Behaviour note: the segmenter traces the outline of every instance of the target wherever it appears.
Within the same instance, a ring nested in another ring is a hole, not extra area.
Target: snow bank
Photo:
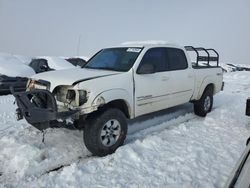
[[[88,61],[90,58],[91,57],[83,56],[76,56],[86,61]]]
[[[40,57],[43,58],[47,59],[49,67],[56,70],[60,70],[64,69],[75,68],[75,66],[74,66],[64,59],[57,57]]]
[[[220,63],[220,65],[223,69],[225,72],[229,72],[242,71],[246,71],[247,68],[249,72],[250,68],[250,65],[244,64],[232,64]]]
[[[236,72],[224,74],[225,90],[216,96],[213,110],[204,118],[198,117],[193,114],[191,104],[187,104],[151,116],[131,122],[127,139],[125,145],[119,148],[114,154],[100,158],[91,156],[82,143],[82,132],[62,129],[49,129],[45,136],[45,143],[41,142],[42,134],[24,121],[16,122],[14,118],[14,106],[10,108],[9,104],[13,101],[13,97],[0,97],[0,115],[1,119],[0,126],[0,175],[0,185],[8,187],[203,187],[223,187],[224,184],[245,147],[245,142],[250,133],[250,119],[244,115],[246,98],[250,96],[250,72]]]
[[[90,57],[84,56],[70,56],[68,57],[64,56],[60,56],[61,59],[65,59],[74,58],[79,58],[84,60],[87,61],[91,58]]]
[[[8,54],[2,54],[1,52],[0,57],[0,74],[4,74],[4,75],[16,77],[16,76],[25,77],[29,77],[35,74],[35,71],[30,67],[22,63],[20,60],[13,56]]]
[[[20,55],[14,55],[6,53],[0,53],[0,74],[4,74],[5,75],[14,77],[18,76],[23,77],[30,77],[35,74],[35,72],[29,65],[32,59],[31,57]],[[40,58],[44,58],[48,60],[48,64],[50,68],[57,70],[72,68],[76,67],[74,66],[67,61],[61,58],[57,57],[42,57]],[[85,57],[83,58],[87,59],[89,58]]]
[[[21,55],[14,55],[14,57],[15,57],[20,60],[20,61],[26,65],[29,65],[32,59],[32,57],[25,56]]]

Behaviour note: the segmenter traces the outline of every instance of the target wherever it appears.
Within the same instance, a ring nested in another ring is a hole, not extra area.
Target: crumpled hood
[[[102,70],[92,69],[87,69],[81,68],[83,69],[78,68],[74,68],[72,69],[68,69],[53,71],[46,72],[34,75],[34,76],[31,77],[39,81],[39,79],[49,81],[51,84],[51,90],[53,90],[56,86],[61,85],[72,85],[82,81],[100,77],[105,76],[113,75],[115,74],[119,74],[119,72]]]

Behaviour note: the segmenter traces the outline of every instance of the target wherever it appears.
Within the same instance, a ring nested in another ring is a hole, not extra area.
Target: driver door
[[[152,48],[147,51],[142,59],[140,64],[134,77],[135,81],[135,115],[138,116],[156,111],[167,108],[169,105],[169,94],[171,79],[171,72],[167,71],[167,57],[165,48]]]

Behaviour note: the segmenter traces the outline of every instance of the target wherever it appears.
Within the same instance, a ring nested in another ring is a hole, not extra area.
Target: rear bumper
[[[79,111],[80,110],[73,110],[61,112],[58,112],[56,101],[52,93],[46,90],[43,90],[37,89],[32,91],[18,92],[12,92],[16,100],[18,106],[17,113],[17,119],[19,120],[25,118],[27,121],[29,123],[35,127],[40,130],[42,130],[49,127],[49,121],[61,119],[63,120],[66,119]],[[37,125],[42,123],[44,124],[48,124],[48,126],[46,127]]]
[[[250,116],[250,98],[248,98],[246,102],[246,115],[249,116]]]

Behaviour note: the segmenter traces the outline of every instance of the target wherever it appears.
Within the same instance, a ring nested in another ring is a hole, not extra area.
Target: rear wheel
[[[104,156],[113,153],[117,148],[123,144],[126,137],[127,131],[127,122],[125,116],[120,110],[111,108],[104,111],[96,113],[90,117],[87,121],[87,124],[84,129],[84,141],[87,148],[87,149],[95,155],[100,156]]]
[[[204,92],[201,98],[200,99],[200,100],[194,102],[194,113],[199,116],[204,117],[205,117],[207,113],[211,112],[211,111],[213,104],[213,88],[211,87],[207,87]]]

